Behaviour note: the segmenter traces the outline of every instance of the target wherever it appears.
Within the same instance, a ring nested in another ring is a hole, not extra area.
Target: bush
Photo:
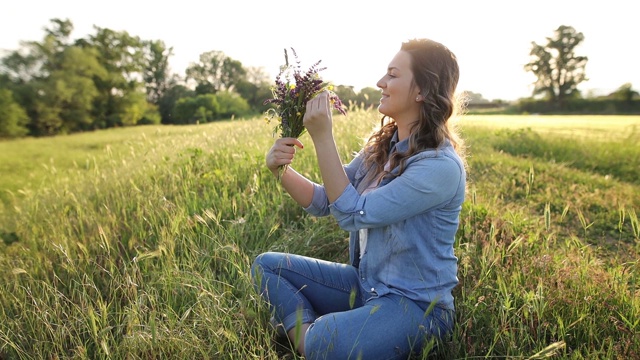
[[[25,126],[29,123],[29,119],[25,111],[13,98],[13,94],[10,90],[4,89],[0,89],[0,138],[8,138],[21,137],[28,134],[28,130]]]

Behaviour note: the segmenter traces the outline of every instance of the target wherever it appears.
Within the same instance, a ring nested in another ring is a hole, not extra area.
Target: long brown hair
[[[446,47],[440,43],[429,39],[413,39],[402,43],[401,51],[405,51],[410,55],[414,86],[418,87],[423,98],[419,119],[411,126],[409,138],[409,146],[407,152],[396,152],[389,158],[388,152],[389,142],[397,129],[397,125],[393,119],[383,116],[381,120],[380,128],[372,134],[365,145],[366,157],[366,165],[375,167],[373,173],[379,175],[378,182],[397,166],[401,167],[397,177],[404,171],[406,160],[413,155],[426,149],[436,149],[448,138],[466,166],[463,140],[459,135],[454,125],[449,121],[453,116],[462,112],[463,104],[462,100],[457,98],[455,93],[459,78],[459,68],[456,56]],[[390,162],[389,171],[384,170],[386,162]]]

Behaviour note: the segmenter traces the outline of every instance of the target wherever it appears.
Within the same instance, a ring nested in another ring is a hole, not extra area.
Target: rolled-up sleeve
[[[326,216],[330,214],[329,203],[324,186],[316,183],[313,183],[314,187],[312,201],[310,205],[303,209],[311,215],[320,217],[321,216]],[[357,170],[359,169],[362,163],[362,152],[359,152],[351,162],[343,167],[351,184],[353,184],[354,184]],[[355,191],[352,185],[347,186]]]
[[[317,217],[326,216],[330,214],[329,207],[329,202],[325,190],[323,186],[316,183],[313,183],[314,190],[311,204],[307,207],[303,209],[310,214]]]
[[[364,204],[366,197],[359,194],[353,186],[349,184],[335,202],[329,206],[330,212],[336,219],[341,227],[346,230],[355,231],[361,229],[355,227],[357,215],[363,216],[365,213],[365,208]]]

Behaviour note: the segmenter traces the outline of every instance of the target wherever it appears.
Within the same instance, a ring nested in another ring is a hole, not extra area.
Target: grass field
[[[464,125],[478,125],[511,129],[530,128],[540,132],[567,135],[571,137],[587,137],[591,139],[599,138],[603,136],[607,139],[612,139],[619,138],[626,139],[637,138],[640,129],[639,116],[589,115],[590,116],[577,115],[567,115],[563,116],[549,115],[530,115],[526,116],[502,115],[466,115],[464,118]]]
[[[148,359],[152,358],[237,359],[297,358],[269,329],[267,308],[253,290],[248,274],[252,258],[266,250],[288,251],[338,261],[347,261],[347,235],[329,218],[314,218],[305,214],[281,189],[263,165],[266,151],[272,143],[271,126],[258,119],[189,126],[146,126],[48,138],[0,142],[0,293],[0,359]],[[421,358],[440,359],[502,358],[623,359],[640,358],[640,221],[640,117],[468,116],[459,123],[468,147],[469,187],[456,244],[460,284],[456,289],[457,325],[452,339]],[[336,117],[335,130],[343,160],[347,161],[379,119],[375,112],[355,110],[346,117]],[[298,152],[294,168],[316,181],[320,179],[310,139],[304,135],[305,150]]]

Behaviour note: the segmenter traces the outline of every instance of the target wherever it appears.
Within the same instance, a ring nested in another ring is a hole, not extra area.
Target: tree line
[[[254,116],[265,111],[264,100],[271,97],[271,80],[262,68],[244,67],[241,62],[227,56],[221,51],[213,50],[201,54],[198,60],[190,64],[183,75],[172,73],[169,64],[173,49],[160,40],[146,40],[128,33],[94,26],[94,34],[72,41],[73,24],[70,20],[52,19],[41,41],[23,42],[20,48],[7,54],[0,59],[0,138],[27,136],[48,136],[116,127],[150,124],[188,124],[209,122],[224,119]],[[334,89],[343,100],[368,105],[377,103],[380,97],[378,89],[368,88],[356,93],[352,87],[339,85]]]
[[[249,67],[217,50],[202,53],[197,61],[190,63],[183,75],[173,73],[168,65],[174,50],[160,40],[145,40],[125,32],[94,26],[94,34],[72,41],[73,24],[70,20],[52,19],[41,41],[22,42],[20,49],[11,51],[0,59],[0,139],[27,136],[48,136],[116,127],[150,124],[185,124],[204,123],[222,119],[252,117],[267,110],[264,100],[271,97],[272,81],[262,68]],[[615,92],[595,101],[586,101],[578,89],[578,84],[588,80],[585,69],[588,58],[574,52],[585,36],[572,27],[563,25],[558,28],[545,44],[531,43],[531,61],[523,68],[537,77],[531,98],[521,99],[510,107],[513,112],[560,112],[599,111],[605,107],[609,112],[640,113],[640,100],[630,84],[624,84]],[[366,107],[375,106],[380,100],[380,90],[369,87],[356,92],[352,86],[338,85],[333,88],[344,103]],[[469,105],[486,103],[481,94],[466,92]],[[498,106],[505,104],[497,99]]]

